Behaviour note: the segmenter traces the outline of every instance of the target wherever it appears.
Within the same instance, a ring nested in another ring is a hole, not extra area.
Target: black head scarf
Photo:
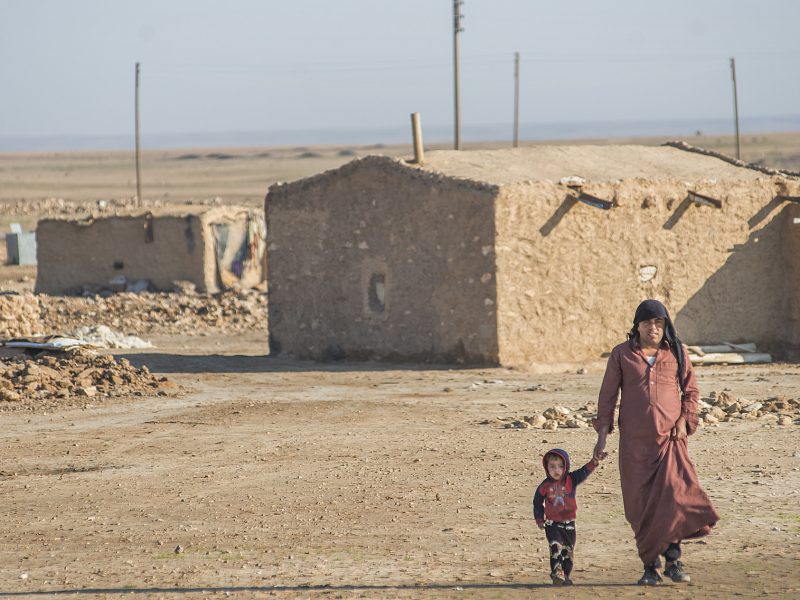
[[[678,372],[677,377],[682,393],[685,389],[683,375],[685,361],[684,354],[681,342],[677,336],[674,325],[665,306],[660,301],[653,299],[649,299],[642,302],[637,308],[635,314],[632,328],[628,335],[631,340],[635,339],[638,334],[638,326],[641,322],[656,318],[663,318],[665,321],[665,332],[664,337],[676,358],[678,365]]]

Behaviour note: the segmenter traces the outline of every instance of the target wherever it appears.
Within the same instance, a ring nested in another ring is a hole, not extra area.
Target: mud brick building
[[[675,147],[611,146],[543,146],[491,151],[442,151],[429,153],[423,166],[377,155],[357,159],[337,169],[269,189],[265,202],[268,230],[270,336],[274,348],[297,357],[501,364],[552,363],[598,359],[624,337],[637,304],[648,296],[662,299],[668,306],[686,343],[751,341],[778,354],[800,343],[796,325],[800,315],[796,280],[800,226],[794,220],[800,180],[790,175],[733,164],[723,159]]]
[[[37,225],[37,249],[38,269],[35,290],[40,293],[53,294],[75,293],[87,288],[124,290],[126,285],[144,282],[154,291],[172,291],[175,280],[194,283],[198,292],[214,293],[229,287],[256,285],[265,279],[265,233],[263,214],[242,207],[222,207],[180,207],[136,214],[105,216],[81,220],[43,219]]]

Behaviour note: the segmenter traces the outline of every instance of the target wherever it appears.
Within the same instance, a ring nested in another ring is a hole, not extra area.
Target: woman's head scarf
[[[639,304],[636,310],[633,322],[633,326],[628,335],[631,340],[635,339],[638,335],[638,326],[641,322],[656,318],[663,318],[665,322],[665,330],[664,337],[677,360],[678,366],[678,380],[682,393],[684,390],[683,371],[685,362],[682,344],[677,335],[674,325],[666,308],[660,301],[653,299],[648,299]]]

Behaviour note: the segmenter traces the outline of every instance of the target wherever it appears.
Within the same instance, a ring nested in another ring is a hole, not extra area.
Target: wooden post
[[[458,36],[462,29],[460,25],[461,21],[460,7],[464,2],[461,0],[453,0],[453,50],[454,72],[454,147],[457,151],[461,149],[460,123],[460,81]]]
[[[746,343],[736,344],[725,342],[725,343],[713,345],[699,345],[687,346],[687,349],[691,352],[701,357],[711,353],[724,353],[728,352],[751,353],[757,352],[756,343]]]
[[[140,176],[140,137],[139,114],[139,92],[140,70],[140,64],[138,61],[135,65],[135,159],[136,181],[136,196],[139,203],[142,199]]]
[[[520,64],[519,52],[515,52],[514,71],[515,88],[514,95],[514,123],[513,146],[515,148],[519,146],[519,62]]]
[[[421,165],[424,161],[424,150],[420,118],[420,113],[416,112],[411,114],[412,129],[415,163]]]
[[[689,358],[692,364],[743,364],[766,363],[772,362],[772,358],[770,354],[766,353],[746,353],[726,352],[724,353],[707,353],[703,356],[689,354]]]
[[[735,58],[731,57],[730,60],[733,88],[734,109],[735,123],[736,149],[736,158],[741,160],[740,145],[739,115],[738,112],[738,99],[737,86],[735,62]]]

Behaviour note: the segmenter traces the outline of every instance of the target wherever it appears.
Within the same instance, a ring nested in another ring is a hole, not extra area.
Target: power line
[[[419,57],[418,58],[378,59],[366,61],[325,61],[278,63],[148,63],[148,73],[169,73],[194,71],[205,72],[286,72],[291,73],[301,71],[361,70],[372,69],[407,69],[437,67],[445,67],[450,61],[445,57]],[[594,63],[616,63],[620,62],[641,63],[656,61],[673,62],[728,61],[729,57],[722,54],[692,53],[647,53],[625,54],[576,54],[532,52],[519,54],[528,62],[571,63],[575,62]],[[800,52],[754,52],[750,53],[737,53],[737,60],[757,61],[762,60],[785,61],[800,60]],[[459,56],[460,62],[468,65],[487,64],[506,64],[511,53],[494,53]]]

